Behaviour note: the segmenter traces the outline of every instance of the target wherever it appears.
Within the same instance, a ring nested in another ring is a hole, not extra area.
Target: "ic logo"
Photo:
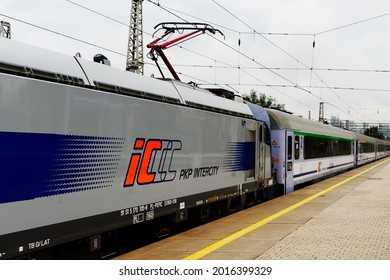
[[[146,140],[142,138],[136,138],[133,149],[135,152],[131,155],[128,169],[124,185],[124,187],[130,187],[136,184],[141,185],[171,181],[175,179],[176,174],[176,170],[171,170],[171,166],[175,151],[182,149],[182,143],[178,140],[168,140],[152,139]]]

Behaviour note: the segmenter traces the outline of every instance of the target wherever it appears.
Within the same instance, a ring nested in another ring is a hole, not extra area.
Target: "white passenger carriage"
[[[305,119],[275,110],[267,110],[270,119],[271,127],[271,136],[273,171],[276,177],[277,183],[281,186],[284,193],[288,193],[293,191],[296,185],[333,174],[354,167],[354,158],[353,147],[355,138],[352,132],[340,129],[321,123]]]
[[[358,133],[354,133],[355,137],[355,150],[356,156],[355,160],[356,164],[356,167],[365,164],[369,163],[376,160],[379,156],[378,151],[378,139],[365,135]]]
[[[375,139],[377,144],[377,150],[376,159],[380,159],[390,155],[390,142],[385,140],[377,139]]]

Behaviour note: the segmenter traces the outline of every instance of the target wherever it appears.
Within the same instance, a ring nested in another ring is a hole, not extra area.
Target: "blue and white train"
[[[283,193],[288,193],[295,190],[293,189],[300,184],[329,176],[379,159],[390,155],[390,142],[377,139],[351,131],[341,129],[328,125],[308,120],[281,112],[267,109],[267,112],[270,118],[271,144],[273,170],[276,177],[276,181],[282,186]]]
[[[221,98],[207,90],[176,81],[154,79],[86,60],[53,52],[1,38],[0,47],[0,259],[27,258],[46,258],[63,256],[58,250],[67,250],[66,244],[75,241],[88,245],[87,252],[100,252],[107,238],[126,227],[152,222],[162,217],[168,217],[174,222],[192,219],[193,212],[204,218],[215,211],[223,213],[271,198],[278,192],[289,193],[299,184],[352,168],[388,155],[390,151],[390,143],[272,110],[266,110],[253,104]]]

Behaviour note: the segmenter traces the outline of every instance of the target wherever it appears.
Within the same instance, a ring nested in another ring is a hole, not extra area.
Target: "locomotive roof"
[[[353,140],[355,137],[352,132],[314,121],[305,119],[304,118],[292,115],[279,111],[271,109],[266,109],[269,115],[271,124],[271,129],[280,130],[284,129],[297,131],[303,133],[331,136],[334,137],[349,139]]]

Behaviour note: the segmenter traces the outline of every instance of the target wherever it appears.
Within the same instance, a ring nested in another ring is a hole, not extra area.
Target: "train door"
[[[251,122],[247,124],[245,132],[245,142],[251,144],[251,145],[247,147],[250,149],[250,157],[246,159],[248,162],[248,167],[246,168],[245,175],[245,181],[247,181],[254,180],[256,175],[257,170],[256,169],[256,163],[258,160],[256,152],[258,148],[256,141],[257,137],[257,133],[258,128],[256,123]]]
[[[263,181],[265,176],[264,171],[265,156],[264,145],[264,136],[265,128],[264,124],[260,123],[258,125],[257,139],[256,144],[257,148],[256,149],[257,153],[256,162],[256,178],[258,182],[262,182]]]
[[[293,155],[294,147],[294,135],[293,131],[287,131],[286,129],[286,143],[285,150],[286,148],[285,154],[286,158],[285,159],[285,165],[286,163],[285,170],[285,193],[293,192],[294,188],[294,183],[293,179],[294,171],[294,153]]]
[[[354,163],[355,168],[357,168],[359,163],[359,157],[358,159],[359,152],[359,148],[360,144],[358,140],[354,140],[353,143],[353,149],[354,159],[355,165]]]

